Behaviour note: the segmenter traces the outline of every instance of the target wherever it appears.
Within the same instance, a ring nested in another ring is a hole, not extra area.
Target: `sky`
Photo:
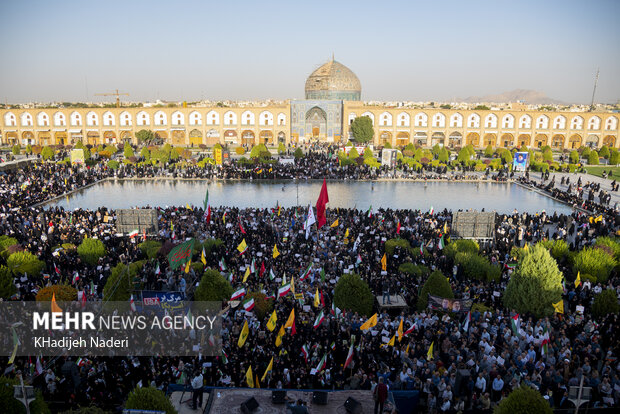
[[[500,93],[516,89],[533,89],[564,102],[590,103],[597,67],[600,73],[595,102],[614,103],[620,99],[620,0],[576,1],[572,0],[410,1],[324,1],[144,0],[66,1],[0,0],[0,101],[9,103],[63,101],[98,101],[115,99],[94,95],[117,90],[131,94],[123,100],[224,100],[303,99],[305,80],[310,73],[333,56],[356,73],[362,84],[362,100],[401,101],[444,101]]]

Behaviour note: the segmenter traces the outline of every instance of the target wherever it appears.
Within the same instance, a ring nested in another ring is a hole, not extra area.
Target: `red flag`
[[[399,220],[398,222],[397,225],[396,233],[399,234],[400,234],[401,225]]]
[[[242,226],[241,219],[239,216],[239,224],[240,230],[242,234],[246,234],[246,233]]]
[[[322,226],[326,224],[326,217],[325,215],[326,205],[329,201],[329,199],[326,184],[326,180],[324,179],[320,194],[316,204],[317,214],[316,213],[317,223],[317,228],[321,228]]]
[[[265,272],[265,270],[266,270],[264,265],[264,261],[262,261],[261,264],[260,272],[259,273],[259,277],[262,277]]]
[[[86,294],[85,290],[82,290],[82,295],[81,308],[84,309],[86,305],[87,297],[86,299]]]
[[[325,307],[324,297],[321,289],[320,294],[320,302],[323,307]]]
[[[296,327],[295,320],[293,320],[293,324],[291,330],[291,335],[295,335],[296,333]]]

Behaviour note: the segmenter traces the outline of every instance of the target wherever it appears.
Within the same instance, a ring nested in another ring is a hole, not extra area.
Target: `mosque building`
[[[356,117],[367,116],[373,121],[374,145],[402,146],[412,143],[426,148],[437,144],[452,148],[458,148],[468,144],[478,147],[540,147],[548,145],[557,150],[578,148],[584,145],[594,148],[620,146],[618,113],[603,111],[581,112],[564,111],[530,110],[522,105],[514,105],[508,109],[487,110],[396,107],[378,104],[372,105],[362,101],[360,81],[353,71],[333,58],[312,72],[305,81],[305,99],[276,103],[266,102],[249,105],[229,105],[182,107],[156,107],[13,109],[0,109],[0,142],[4,145],[67,145],[81,141],[93,145],[129,142],[137,143],[136,133],[142,129],[152,130],[156,136],[176,146],[190,146],[222,144],[251,146],[260,143],[270,145],[313,142],[344,143],[354,138],[349,127]]]

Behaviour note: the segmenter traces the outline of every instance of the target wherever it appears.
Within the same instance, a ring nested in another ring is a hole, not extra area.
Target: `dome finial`
[[[334,56],[334,52],[332,52],[332,63],[335,59]]]

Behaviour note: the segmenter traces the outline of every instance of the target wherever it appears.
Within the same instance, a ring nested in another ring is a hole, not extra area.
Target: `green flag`
[[[188,262],[191,258],[193,251],[193,246],[195,242],[193,238],[176,246],[172,249],[168,255],[168,259],[171,269],[173,270],[182,265]]]

